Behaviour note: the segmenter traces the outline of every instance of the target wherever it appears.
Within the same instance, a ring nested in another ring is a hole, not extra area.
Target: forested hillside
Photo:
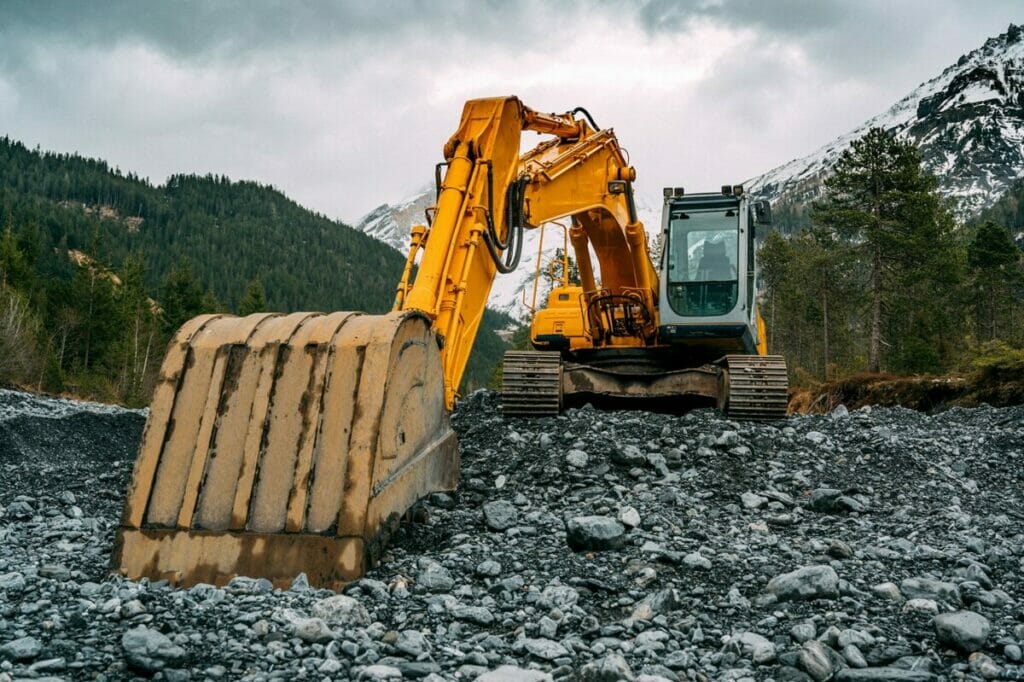
[[[148,399],[149,385],[170,334],[187,318],[204,311],[311,310],[358,310],[376,314],[389,310],[404,261],[393,249],[345,225],[299,206],[273,187],[215,176],[176,175],[160,186],[93,159],[29,149],[6,137],[0,139],[0,216],[5,234],[0,245],[0,328],[0,380],[136,403]],[[504,347],[492,330],[508,323],[502,315],[486,316],[477,354],[471,359],[464,384],[467,389],[484,384]]]

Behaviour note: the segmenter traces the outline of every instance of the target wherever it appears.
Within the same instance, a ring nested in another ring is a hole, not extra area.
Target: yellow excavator
[[[460,453],[448,418],[495,276],[515,270],[521,256],[524,230],[565,218],[582,284],[562,280],[532,322],[534,350],[507,353],[503,373],[504,413],[511,415],[553,414],[577,400],[661,401],[667,409],[715,404],[737,418],[771,419],[785,414],[786,371],[783,359],[766,355],[764,327],[756,308],[755,223],[767,221],[768,205],[748,202],[740,187],[724,187],[722,193],[689,195],[677,188],[665,190],[664,248],[656,265],[633,202],[634,171],[611,129],[600,129],[585,109],[546,115],[526,107],[515,96],[467,101],[457,130],[444,146],[444,161],[436,168],[437,200],[423,224],[412,228],[411,246],[392,312],[380,316],[348,312],[200,316],[187,322],[174,336],[163,363],[115,542],[114,566],[121,574],[186,585],[202,582],[224,584],[238,575],[265,577],[280,587],[304,572],[312,585],[336,588],[359,577],[379,559],[388,535],[409,508],[430,492],[456,489]],[[524,130],[549,136],[534,148],[520,153]]]

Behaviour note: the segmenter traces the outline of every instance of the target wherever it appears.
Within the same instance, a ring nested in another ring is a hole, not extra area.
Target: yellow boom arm
[[[534,112],[514,97],[471,100],[465,106],[459,127],[444,147],[447,170],[439,186],[438,198],[429,227],[415,226],[406,269],[396,297],[395,310],[416,310],[430,318],[440,341],[446,404],[450,410],[480,323],[494,277],[500,271],[511,271],[519,260],[522,231],[567,216],[573,216],[572,240],[585,291],[590,295],[598,289],[588,246],[592,246],[600,266],[602,288],[613,293],[633,292],[642,299],[653,319],[656,314],[657,275],[650,260],[645,232],[633,209],[631,183],[636,178],[612,130],[602,130],[571,112],[559,115]],[[520,155],[521,135],[526,129],[555,136]],[[411,278],[418,249],[424,250],[417,274]]]

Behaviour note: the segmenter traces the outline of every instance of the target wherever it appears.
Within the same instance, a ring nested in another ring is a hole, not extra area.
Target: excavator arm
[[[592,246],[600,266],[602,289],[620,295],[630,292],[641,300],[652,319],[656,312],[657,275],[651,263],[645,231],[636,216],[631,185],[636,176],[612,130],[599,130],[583,109],[560,115],[534,112],[514,97],[471,100],[465,106],[459,128],[444,146],[446,173],[439,181],[437,203],[428,226],[415,226],[405,272],[396,297],[395,310],[416,310],[430,317],[441,346],[446,406],[451,410],[496,275],[515,269],[521,253],[523,230],[566,217],[573,217],[572,240],[585,291],[592,295],[599,291],[589,251]],[[555,136],[520,154],[524,130]],[[421,249],[423,255],[414,278],[412,268]]]
[[[314,585],[334,587],[361,576],[379,557],[390,530],[410,506],[430,492],[456,488],[460,455],[448,418],[496,274],[514,269],[520,257],[523,229],[571,215],[573,243],[590,295],[598,295],[587,244],[598,256],[604,289],[631,295],[654,312],[655,276],[647,252],[645,235],[630,202],[633,173],[612,133],[570,113],[555,115],[535,113],[513,97],[468,101],[458,129],[444,147],[445,169],[428,225],[417,226],[393,311],[380,317],[352,312],[201,316],[186,323],[176,334],[165,356],[116,538],[113,564],[121,574],[188,585],[203,581],[222,585],[238,574],[266,577],[284,587],[301,571]],[[521,133],[531,130],[554,137],[521,155]]]

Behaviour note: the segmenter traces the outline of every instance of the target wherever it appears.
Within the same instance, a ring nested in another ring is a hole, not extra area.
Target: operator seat
[[[698,266],[703,281],[721,281],[735,279],[735,269],[726,252],[724,242],[706,242],[703,249],[703,253]]]

